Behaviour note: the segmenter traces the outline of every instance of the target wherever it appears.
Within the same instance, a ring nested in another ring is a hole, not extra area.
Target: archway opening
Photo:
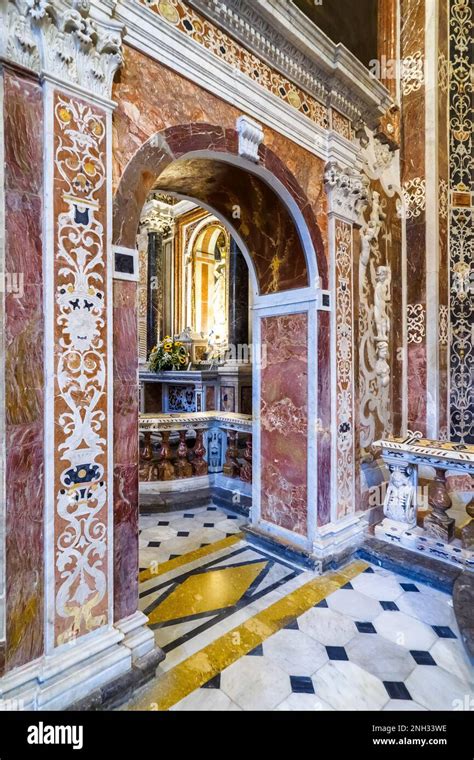
[[[316,294],[319,270],[315,252],[322,253],[319,232],[307,199],[290,174],[280,171],[280,179],[265,168],[245,161],[233,152],[216,152],[214,143],[198,151],[170,151],[169,141],[149,140],[125,171],[114,203],[114,243],[131,249],[140,235],[140,218],[151,196],[173,209],[198,217],[171,279],[161,279],[162,299],[153,336],[185,344],[194,387],[179,409],[173,405],[178,395],[168,387],[185,378],[181,369],[172,377],[172,367],[161,385],[169,385],[155,411],[143,410],[140,416],[140,488],[142,501],[160,500],[154,505],[166,511],[180,504],[190,514],[201,508],[232,512],[236,527],[251,516],[252,523],[269,525],[277,536],[294,535],[296,546],[309,547],[308,529],[308,450],[315,451],[315,425],[307,418],[317,412],[309,394],[308,379],[317,362],[316,329]],[[186,522],[172,529],[169,518],[162,515],[150,534],[148,517],[141,528],[140,582],[149,583],[154,569],[179,554],[177,539],[187,538]],[[219,290],[219,275],[237,253],[246,278],[245,286],[232,286]],[[133,559],[122,554],[117,539],[116,600]],[[121,336],[114,331],[114,361],[119,363],[123,345]],[[233,331],[246,320],[246,340],[236,341]],[[231,307],[241,303],[245,291],[248,303],[232,320]],[[224,366],[219,363],[220,334],[224,332]],[[214,379],[201,373],[217,370],[216,387],[212,388]],[[199,536],[202,544],[215,543],[221,538],[214,533],[210,542]],[[271,345],[261,346],[261,336],[271,336]],[[160,537],[158,528],[170,528],[168,538]],[[113,423],[117,438],[121,435],[119,418]],[[217,347],[208,340],[213,332],[218,335]],[[146,362],[154,346],[146,342]],[[192,552],[205,547],[188,545]],[[244,343],[245,357],[238,351]],[[219,531],[211,518],[212,530]],[[312,505],[311,526],[315,521]],[[314,506],[316,493],[310,494]]]

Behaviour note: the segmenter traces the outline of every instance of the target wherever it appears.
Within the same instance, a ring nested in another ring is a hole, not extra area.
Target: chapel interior
[[[474,709],[474,292],[473,288],[472,7],[467,0],[0,0],[0,494],[0,710],[217,711],[452,711]]]

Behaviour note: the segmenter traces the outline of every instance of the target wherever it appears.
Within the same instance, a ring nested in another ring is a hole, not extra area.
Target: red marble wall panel
[[[138,528],[139,508],[138,485],[138,416],[139,412],[137,334],[137,285],[133,282],[115,280],[113,291],[114,361],[114,620],[120,620],[134,613],[138,602]]]
[[[407,320],[408,344],[407,359],[408,429],[426,434],[427,394],[426,309],[426,245],[425,212],[426,195],[425,190],[425,85],[422,77],[405,77],[402,83],[402,119],[401,174],[405,197],[406,213],[407,287]],[[401,55],[403,60],[418,63],[422,76],[425,51],[425,0],[401,0]]]
[[[44,411],[43,384],[42,196],[42,143],[40,126],[43,119],[42,94],[40,85],[6,69],[4,75],[4,102],[6,249],[6,271],[11,287],[6,293],[5,338],[5,390],[7,459],[6,464],[6,633],[5,669],[10,670],[40,656],[43,651],[43,514],[44,504],[43,417]]]
[[[261,371],[261,394],[260,407],[261,429],[261,515],[264,520],[304,536],[307,531],[307,456],[308,434],[308,318],[306,312],[288,315],[264,317],[261,321],[261,343],[266,361]]]
[[[318,381],[317,456],[318,490],[317,516],[319,526],[325,525],[331,521],[331,468],[332,444],[331,421],[331,343],[330,335],[331,325],[331,314],[327,311],[318,311]]]

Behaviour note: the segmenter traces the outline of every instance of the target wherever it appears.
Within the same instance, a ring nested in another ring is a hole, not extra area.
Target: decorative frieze
[[[381,83],[373,79],[365,67],[331,41],[285,0],[274,0],[270,14],[266,3],[255,0],[226,0],[225,4],[217,0],[190,0],[188,6],[180,0],[140,0],[143,4],[158,13],[163,19],[200,43],[267,88],[324,127],[329,128],[329,116],[326,104],[340,112],[350,121],[362,120],[373,128],[383,111],[391,106],[390,94]],[[298,43],[294,36],[295,30],[298,36],[304,36],[306,45]],[[294,21],[288,19],[289,14],[295,16]],[[291,39],[288,31],[291,27],[293,34]]]
[[[3,29],[0,35],[0,56],[21,66],[49,76],[64,83],[75,84],[101,97],[110,98],[112,81],[116,71],[123,63],[122,50],[122,26],[113,21],[93,18],[89,0],[12,0],[2,3],[1,13]]]

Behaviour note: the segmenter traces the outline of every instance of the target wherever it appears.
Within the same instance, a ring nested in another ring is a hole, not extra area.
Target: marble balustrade
[[[469,490],[474,491],[474,447],[463,444],[448,443],[412,437],[405,439],[381,440],[373,445],[381,449],[383,459],[389,470],[390,476],[384,502],[384,521],[374,529],[378,537],[465,567],[474,568],[474,535],[473,498],[465,506],[467,514],[450,512],[453,504],[448,488],[447,478],[454,475],[463,482],[469,481]],[[427,489],[427,504],[418,504],[418,490],[419,468],[431,468],[434,472]]]
[[[222,472],[225,476],[241,480],[248,483],[252,483],[252,419],[250,415],[231,413],[207,412],[199,413],[151,415],[141,415],[139,423],[140,439],[140,482],[165,481],[193,477]]]

